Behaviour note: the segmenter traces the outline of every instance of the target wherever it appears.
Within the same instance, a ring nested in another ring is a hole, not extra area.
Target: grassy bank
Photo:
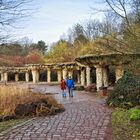
[[[113,112],[112,117],[112,124],[113,136],[113,140],[140,140],[140,120],[134,120],[132,121],[131,119],[134,115],[128,110],[121,109],[117,109]]]
[[[0,134],[3,130],[4,131],[12,127],[17,125],[26,121],[28,119],[19,119],[17,120],[12,120],[8,121],[0,122]]]

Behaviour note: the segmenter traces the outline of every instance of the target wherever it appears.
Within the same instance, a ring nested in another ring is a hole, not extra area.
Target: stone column
[[[66,81],[67,77],[67,69],[65,67],[62,71],[62,75],[63,79],[65,79]]]
[[[32,73],[33,83],[35,83],[39,82],[39,71],[35,69],[32,69]]]
[[[26,82],[29,82],[29,72],[26,72],[25,74],[25,78]]]
[[[15,80],[16,82],[19,81],[19,73],[15,73]]]
[[[1,73],[1,81],[4,81],[4,73]]]
[[[77,76],[77,82],[79,85],[80,81],[80,71],[78,69]]]
[[[68,76],[72,78],[73,78],[73,70],[69,70],[68,72]]]
[[[6,71],[4,74],[4,81],[7,82],[8,80],[8,73]]]
[[[102,87],[103,85],[103,70],[101,66],[96,66],[96,83],[97,91],[99,91],[99,87]]]
[[[82,69],[81,72],[81,85],[84,86],[85,84],[85,69]]]
[[[61,82],[62,73],[61,70],[58,70],[57,73],[58,82]]]
[[[122,66],[116,66],[115,70],[116,76],[116,83],[121,77],[122,79],[123,73],[124,75],[124,71],[122,67]]]
[[[86,79],[87,85],[88,87],[91,83],[91,76],[90,72],[91,68],[88,66],[86,68]]]
[[[106,87],[108,87],[108,71],[107,67],[104,67],[103,70],[103,85]]]
[[[50,83],[51,81],[51,69],[48,69],[47,72],[47,82]]]

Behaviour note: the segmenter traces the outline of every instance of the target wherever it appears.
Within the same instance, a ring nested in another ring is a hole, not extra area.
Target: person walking
[[[64,79],[62,79],[61,82],[61,87],[62,93],[62,97],[66,98],[66,83]]]
[[[69,97],[73,97],[73,93],[74,83],[73,79],[70,77],[69,77],[66,82],[66,85],[68,89],[69,95]]]

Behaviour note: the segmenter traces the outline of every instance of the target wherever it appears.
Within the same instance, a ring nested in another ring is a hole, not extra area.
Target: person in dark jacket
[[[66,83],[64,79],[61,80],[61,84],[62,96],[65,97],[66,97]]]
[[[69,95],[69,97],[73,97],[73,93],[74,83],[73,79],[70,77],[69,77],[66,82],[66,85],[68,89]]]

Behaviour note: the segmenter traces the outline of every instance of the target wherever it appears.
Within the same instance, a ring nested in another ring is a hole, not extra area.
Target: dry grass
[[[0,116],[10,115],[14,115],[14,112],[15,108],[18,104],[22,104],[26,103],[35,102],[39,100],[40,99],[45,99],[43,98],[47,99],[47,100],[51,105],[52,103],[54,107],[55,106],[59,105],[55,99],[53,97],[45,95],[38,93],[33,93],[31,92],[27,89],[19,88],[15,86],[0,86]]]

